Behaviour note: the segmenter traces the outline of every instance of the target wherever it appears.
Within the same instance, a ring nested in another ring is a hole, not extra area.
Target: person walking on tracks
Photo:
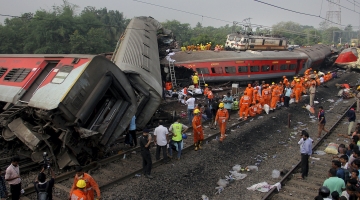
[[[93,200],[88,198],[87,199],[86,190],[86,186],[87,184],[84,179],[83,181],[82,179],[76,182],[76,187],[75,189],[71,191],[70,196],[70,200]]]
[[[51,179],[48,181],[46,181],[46,176],[44,172],[45,169],[43,168],[37,177],[37,178],[34,183],[34,187],[37,193],[38,198],[36,199],[41,200],[51,200],[53,199],[52,195],[52,191],[55,183],[55,174],[52,168],[47,169],[50,170],[51,174]]]
[[[154,129],[154,142],[156,145],[156,160],[160,160],[160,151],[163,151],[163,160],[166,164],[168,162],[167,151],[167,145],[169,140],[168,136],[169,133],[167,128],[163,126],[163,121],[161,120],[159,120],[158,124],[160,125]]]
[[[100,200],[101,198],[100,190],[98,185],[94,179],[88,174],[84,172],[83,168],[81,166],[77,166],[75,170],[76,170],[76,174],[74,178],[73,184],[71,189],[70,194],[71,195],[76,188],[76,187],[80,188],[77,185],[78,181],[80,180],[84,180],[86,184],[84,188],[84,191],[87,198],[85,199],[95,199],[94,196],[95,190],[97,195],[97,200]]]
[[[194,146],[195,146],[194,150],[197,151],[198,149],[202,149],[202,142],[204,139],[204,135],[201,120],[201,113],[199,109],[195,109],[194,113],[195,115],[192,122],[194,138]]]
[[[309,157],[312,153],[312,142],[309,138],[309,134],[305,131],[303,129],[302,133],[302,137],[303,141],[300,145],[301,161],[301,176],[297,177],[300,179],[303,179],[308,176],[309,168]]]
[[[187,131],[189,127],[181,123],[180,122],[180,118],[177,118],[175,122],[169,128],[169,132],[173,134],[170,144],[169,151],[169,155],[172,156],[172,146],[175,145],[177,146],[178,152],[177,160],[180,160],[182,147],[182,138],[183,140],[182,134],[186,132]]]
[[[215,126],[218,121],[220,130],[221,135],[220,138],[220,142],[221,142],[225,139],[226,125],[226,121],[227,121],[229,117],[229,113],[228,113],[227,109],[224,108],[224,103],[220,103],[219,106],[219,110],[217,112],[215,119]]]
[[[326,120],[325,117],[325,111],[324,111],[322,106],[319,106],[318,121],[319,119],[318,128],[318,138],[322,137],[321,136],[322,131],[324,131],[328,133],[329,131],[325,129]]]
[[[289,102],[291,97],[292,91],[292,89],[291,89],[289,84],[286,84],[286,86],[284,94],[284,105],[285,107],[289,107]]]
[[[139,142],[141,150],[141,154],[143,162],[143,172],[146,177],[150,179],[154,178],[151,176],[152,162],[150,151],[150,146],[152,138],[150,134],[148,133],[151,132],[147,129],[144,129],[143,132],[142,136],[140,138]]]
[[[244,113],[245,113],[244,120],[247,120],[249,107],[251,102],[250,97],[248,96],[246,91],[245,91],[243,96],[241,97],[239,107],[240,107],[239,110],[239,120],[242,120],[243,118]]]
[[[6,169],[5,179],[8,183],[10,186],[10,191],[12,195],[12,200],[19,200],[21,195],[21,180],[20,175],[19,164],[20,158],[17,156],[13,156],[15,157],[12,157],[10,166]]]
[[[355,123],[356,117],[355,108],[353,107],[351,107],[349,111],[348,109],[347,116],[349,122],[348,131],[348,136],[350,136],[352,131],[353,126]]]
[[[229,112],[231,112],[233,100],[232,94],[231,96],[230,92],[227,92],[227,94],[223,99],[224,108]],[[229,119],[228,119],[230,122],[230,116],[229,114]]]

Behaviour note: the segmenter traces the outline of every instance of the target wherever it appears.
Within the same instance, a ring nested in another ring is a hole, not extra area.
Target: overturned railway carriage
[[[60,168],[71,165],[82,164],[88,162],[123,133],[136,111],[136,98],[132,87],[125,74],[114,64],[102,56],[84,55],[0,55],[0,102],[2,111],[0,117],[3,139],[10,145],[16,144],[19,139],[24,145],[19,145],[19,150],[24,150],[22,154],[27,155],[39,163],[43,159],[42,152],[47,151]]]
[[[215,51],[176,52],[171,58],[175,60],[174,65],[180,68],[185,67],[194,71],[198,72],[200,76],[203,76],[206,82],[240,81],[247,81],[267,79],[278,78],[284,76],[292,76],[298,74],[303,74],[306,69],[311,67],[315,69],[319,68],[324,62],[325,58],[331,54],[331,48],[325,45],[319,44],[308,48],[298,49],[291,51],[253,51],[249,50],[244,52],[224,51],[215,52]],[[163,60],[162,63],[165,64],[169,61]]]
[[[166,55],[166,49],[171,48],[175,41],[168,36],[172,34],[168,30],[164,30],[161,24],[151,17],[135,17],[130,22],[125,32],[119,41],[118,47],[112,56],[112,60],[121,70],[127,74],[129,80],[137,95],[138,107],[136,115],[136,120],[137,128],[143,128],[149,121],[157,109],[161,102],[163,87],[161,74],[159,54]]]

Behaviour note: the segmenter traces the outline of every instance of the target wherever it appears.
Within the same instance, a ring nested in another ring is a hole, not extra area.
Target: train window
[[[228,73],[236,73],[236,68],[233,66],[226,66],[225,68],[225,72]]]
[[[272,65],[271,68],[272,71],[276,71],[279,70],[279,66],[277,65]]]
[[[248,67],[246,66],[238,66],[238,72],[241,73],[247,73],[248,71]]]
[[[208,68],[196,68],[196,71],[200,74],[209,74],[209,72]]]
[[[7,68],[0,67],[0,78],[4,75],[7,70]]]
[[[264,65],[261,67],[261,71],[264,72],[269,71],[270,70],[270,66],[268,65]]]
[[[251,43],[255,43],[255,39],[251,39]]]
[[[290,68],[288,69],[293,70],[294,70],[298,67],[297,66],[296,64],[290,64]]]
[[[58,71],[56,75],[52,80],[51,82],[57,84],[61,84],[67,77],[73,69],[73,66],[65,65],[61,67]]]
[[[219,74],[223,73],[223,71],[222,67],[215,67],[211,68],[212,73],[221,73]]]
[[[259,66],[250,66],[250,72],[259,72]]]
[[[288,69],[288,65],[284,64],[283,63],[280,67],[280,70],[287,70]]]
[[[27,76],[31,71],[31,69],[23,68],[14,68],[9,71],[4,78],[5,81],[18,82],[22,82]]]

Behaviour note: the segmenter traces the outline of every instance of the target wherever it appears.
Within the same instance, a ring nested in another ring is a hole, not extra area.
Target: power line
[[[353,2],[349,1],[351,0],[345,0],[355,6],[360,8],[360,6],[358,4],[357,5],[355,1]]]
[[[228,23],[232,23],[234,22],[230,21],[218,18],[212,17],[191,12],[182,10],[169,7],[156,4],[142,1],[138,0],[133,0],[133,1],[154,6],[163,8],[180,12],[192,15],[210,19],[219,21]],[[289,30],[281,29],[277,29],[280,30],[281,30],[281,32],[293,34],[304,36],[309,36],[306,34],[297,32]],[[272,27],[263,25],[255,24],[251,24],[251,26],[262,28],[265,28],[272,29]],[[238,24],[243,25],[247,25],[247,24],[240,22],[238,22]],[[311,37],[315,37],[317,36],[313,36]]]
[[[333,4],[346,9],[350,11],[354,12],[358,14],[360,14],[360,12],[357,12],[354,10],[341,5],[336,3],[329,0],[326,0],[329,2]]]
[[[346,25],[341,24],[328,20],[325,18],[317,15],[306,13],[301,12],[292,10],[290,9],[285,8],[271,4],[258,0],[254,0],[254,1],[264,4],[284,10],[295,13],[304,15],[309,16],[316,17],[322,19],[326,21],[340,26],[344,26],[345,27]],[[358,27],[359,26],[355,26],[351,25],[354,27]],[[328,1],[330,0],[326,0]]]

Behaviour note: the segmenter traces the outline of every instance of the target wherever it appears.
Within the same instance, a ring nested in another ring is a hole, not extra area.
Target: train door
[[[282,46],[283,40],[280,40],[279,45],[280,46]]]
[[[56,67],[59,61],[51,61],[50,63],[49,61],[42,71],[36,78],[35,80],[23,95],[21,98],[21,101],[28,102],[31,98],[40,85],[41,85],[46,78],[53,69],[54,68]],[[28,80],[31,81],[33,80]]]

